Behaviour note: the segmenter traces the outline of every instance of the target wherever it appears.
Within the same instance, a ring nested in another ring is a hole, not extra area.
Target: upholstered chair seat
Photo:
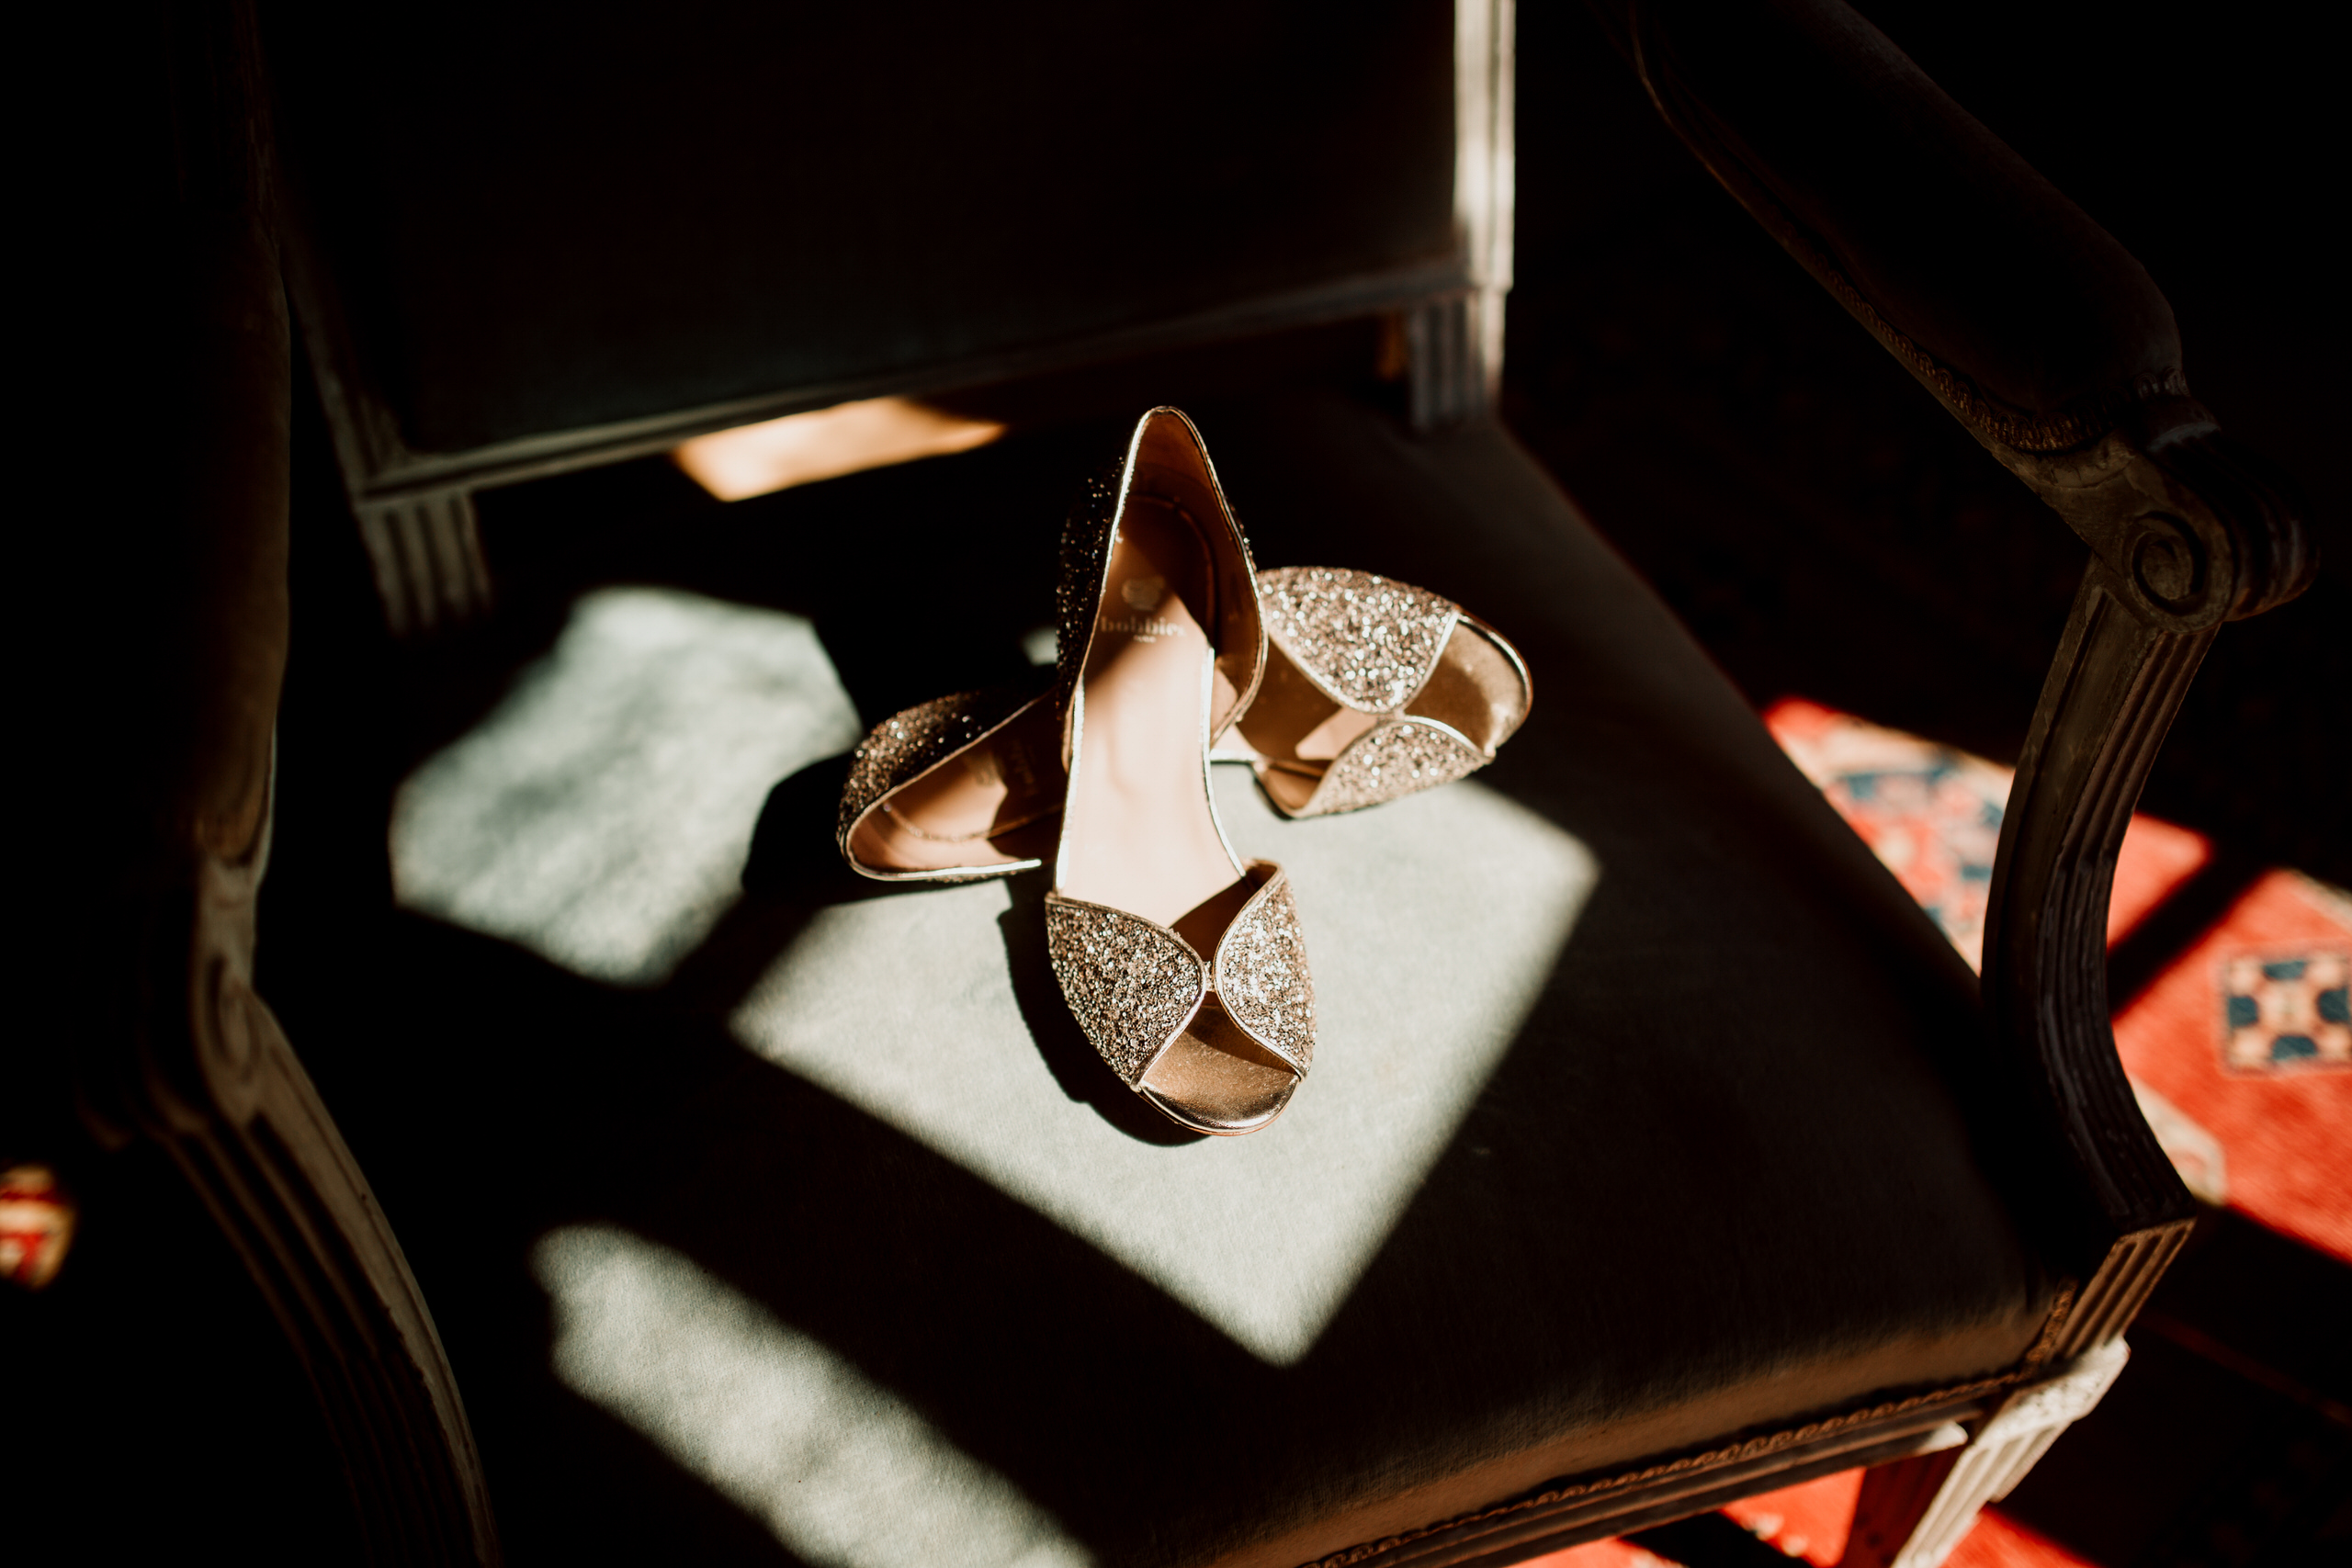
[[[1973,976],[1919,910],[1781,755],[1736,691],[1511,439],[1493,424],[1418,440],[1385,413],[1334,393],[1195,411],[1261,560],[1373,567],[1456,597],[1519,640],[1536,680],[1532,717],[1487,773],[1374,811],[1293,823],[1273,813],[1244,768],[1216,769],[1218,807],[1239,850],[1291,868],[1317,978],[1317,1071],[1280,1122],[1246,1140],[1188,1139],[1141,1107],[1076,1035],[1045,964],[1041,876],[930,890],[876,889],[826,865],[829,800],[741,766],[746,744],[787,767],[858,732],[843,686],[803,618],[667,590],[598,589],[502,706],[410,777],[394,817],[394,865],[412,913],[523,946],[575,979],[425,956],[462,939],[437,928],[385,949],[382,985],[483,1053],[530,1047],[537,1070],[629,1114],[584,1173],[566,1135],[435,1100],[475,1075],[447,1049],[377,1053],[340,1086],[352,1104],[396,1106],[435,1177],[385,1188],[405,1235],[473,1234],[500,1251],[425,1269],[510,1534],[570,1533],[583,1492],[601,1497],[594,1527],[669,1540],[698,1513],[648,1474],[684,1470],[811,1562],[915,1561],[891,1543],[931,1540],[935,1561],[1290,1565],[1514,1499],[1753,1438],[1768,1470],[1807,1422],[1854,1427],[1839,1464],[1936,1428],[2026,1361],[2051,1313],[2054,1283],[2015,1214]],[[893,479],[880,529],[933,574],[995,546],[957,533],[977,457],[936,459]],[[725,896],[754,840],[799,867],[729,907],[663,893],[647,865],[695,857]],[[517,1314],[498,1279],[525,1255],[547,1310]],[[503,1400],[496,1367],[551,1365],[554,1383]],[[550,985],[571,999],[542,1018],[526,1001]],[[648,732],[654,708],[695,721]]]
[[[1777,750],[1741,696],[1497,423],[1513,239],[1513,7],[1505,0],[1192,7],[575,7],[562,14],[187,0],[45,60],[109,62],[85,95],[120,137],[85,182],[124,219],[61,319],[101,330],[108,398],[65,403],[95,429],[132,385],[153,428],[52,583],[137,582],[114,677],[85,625],[57,643],[75,827],[43,830],[69,902],[37,981],[89,1007],[40,1058],[42,1134],[95,1171],[135,1144],[211,1220],[254,1291],[217,1309],[271,1318],[311,1393],[362,1554],[393,1566],[561,1562],[1501,1566],[1838,1469],[1867,1466],[1847,1568],[1928,1568],[2118,1373],[2125,1333],[2194,1217],[2117,1061],[2104,987],[2107,898],[2124,828],[2165,728],[2222,625],[2291,600],[2314,567],[2290,489],[2189,397],[2170,308],[2137,263],[1840,0],[1592,7],[1665,120],[1778,243],[2085,546],[2085,571],[2007,801],[1977,977]],[[847,750],[896,708],[1049,662],[1051,539],[1092,438],[1165,401],[1194,415],[1261,564],[1363,568],[1435,591],[1503,630],[1532,669],[1532,716],[1483,773],[1370,812],[1289,821],[1233,766],[1213,783],[1234,847],[1287,869],[1319,998],[1315,1070],[1278,1123],[1240,1140],[1178,1137],[1101,1066],[1057,995],[1036,877],[909,891],[853,877],[831,843]],[[887,398],[1004,415],[1004,442],[741,502],[682,505],[664,451],[729,428]]]

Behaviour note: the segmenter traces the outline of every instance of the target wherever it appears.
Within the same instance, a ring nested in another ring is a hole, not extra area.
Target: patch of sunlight
[[[1269,1364],[1305,1356],[1352,1291],[1517,1035],[1600,873],[1578,840],[1474,780],[1355,815],[1290,823],[1268,808],[1245,769],[1217,768],[1214,789],[1238,851],[1286,865],[1301,908],[1318,999],[1320,1036],[1313,1075],[1279,1122],[1254,1136],[1170,1145],[1139,1141],[1107,1122],[1084,1097],[1125,1094],[1077,1036],[1043,956],[1042,878],[907,892],[820,908],[734,1009],[729,1026],[746,1047],[907,1134],[1150,1280]],[[396,888],[403,906],[519,943],[582,975],[616,984],[658,985],[739,897],[740,869],[766,793],[776,781],[857,739],[855,716],[809,626],[798,618],[663,590],[612,590],[583,597],[557,645],[479,727],[418,768],[399,793],[391,834]]]
[[[521,675],[508,697],[473,730],[425,761],[401,786],[392,815],[390,843],[396,894],[401,906],[518,943],[585,976],[621,985],[658,985],[736,900],[745,849],[769,787],[808,762],[846,750],[861,734],[854,711],[806,619],[670,590],[613,589],[584,595],[552,649]]]
[[[1294,823],[1276,817],[1243,769],[1216,769],[1217,807],[1239,852],[1283,862],[1295,888],[1317,996],[1319,1036],[1313,1072],[1280,1122],[1255,1135],[1167,1146],[1135,1140],[1061,1089],[1034,1041],[1012,977],[1017,964],[1042,1027],[1073,1032],[1045,965],[1038,886],[989,883],[844,903],[821,910],[738,1006],[731,1028],[753,1051],[838,1094],[1027,1203],[1171,1293],[1261,1359],[1280,1366],[1305,1355],[1352,1291],[1514,1039],[1600,874],[1595,858],[1575,837],[1473,780],[1364,813]],[[1110,1074],[1082,1055],[1076,1070]]]
[[[680,1464],[763,1522],[799,1557],[840,1568],[922,1568],[949,1562],[978,1568],[1077,1568],[1091,1557],[1007,1479],[957,1449],[910,1407],[815,1340],[793,1329],[680,1254],[610,1226],[574,1226],[550,1232],[533,1250],[533,1269],[553,1302],[553,1370],[567,1386],[628,1424]]]
[[[848,402],[695,437],[673,449],[672,459],[711,495],[730,502],[876,468],[968,450],[995,441],[1005,430],[1003,423],[967,418],[905,398],[887,397]]]

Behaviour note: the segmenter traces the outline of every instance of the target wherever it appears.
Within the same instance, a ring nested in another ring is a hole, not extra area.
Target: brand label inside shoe
[[[1151,614],[1167,599],[1168,590],[1165,578],[1158,575],[1131,577],[1119,585],[1120,596],[1129,607],[1140,614],[1125,617],[1104,615],[1097,623],[1102,631],[1126,636],[1139,641],[1150,642],[1181,634],[1181,626]]]
[[[1102,631],[1130,637],[1138,641],[1149,642],[1181,635],[1184,628],[1176,623],[1156,616],[1140,615],[1126,617],[1104,617],[1098,624]]]

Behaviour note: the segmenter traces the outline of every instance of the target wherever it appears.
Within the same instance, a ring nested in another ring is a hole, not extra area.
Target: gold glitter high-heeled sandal
[[[1224,837],[1208,785],[1211,740],[1248,705],[1264,673],[1266,643],[1247,545],[1227,505],[1197,430],[1179,411],[1159,407],[1138,421],[1118,469],[1090,485],[1065,529],[1058,599],[1057,706],[1068,780],[1053,887],[1046,901],[1048,955],[1066,1000],[1095,1049],[1129,1087],[1182,1126],[1227,1136],[1262,1129],[1284,1108],[1311,1066],[1315,1009],[1295,905],[1278,864],[1239,861]]]
[[[1003,876],[1041,866],[1057,831],[1054,819],[1062,809],[1065,780],[1051,703],[1033,688],[1003,687],[944,696],[899,713],[876,727],[854,750],[839,812],[835,840],[848,863],[862,875],[883,881],[952,883]]]
[[[1250,763],[1276,807],[1295,818],[1362,809],[1458,779],[1484,766],[1527,716],[1532,684],[1518,649],[1496,629],[1434,593],[1349,569],[1281,568],[1257,572],[1256,582],[1270,630],[1266,673],[1252,702],[1213,743],[1213,760]],[[860,749],[841,819],[843,852],[861,874],[894,880],[971,880],[1037,868],[1053,835],[1044,819],[1060,811],[1067,781],[1050,740],[1053,703],[1043,694],[1004,718],[1000,693],[970,693],[910,708],[877,728]],[[922,770],[934,767],[956,781],[898,790]],[[970,854],[942,846],[986,844]],[[882,815],[857,825],[878,803]]]
[[[1218,756],[1250,761],[1267,795],[1286,816],[1304,818],[1362,809],[1461,778],[1486,765],[1526,717],[1532,696],[1529,671],[1518,650],[1495,629],[1435,593],[1363,571],[1297,566],[1264,571],[1257,579],[1272,649],[1266,680]]]

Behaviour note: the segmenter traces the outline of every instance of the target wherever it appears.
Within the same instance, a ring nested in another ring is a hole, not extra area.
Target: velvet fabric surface
[[[1193,409],[1261,562],[1364,565],[1449,594],[1508,630],[1535,671],[1534,712],[1495,765],[1472,780],[1372,812],[1294,824],[1273,815],[1241,769],[1216,769],[1216,799],[1239,850],[1283,861],[1295,885],[1323,1016],[1316,1068],[1280,1122],[1244,1140],[1191,1140],[1138,1103],[1085,1046],[1046,968],[1040,878],[901,893],[811,867],[734,892],[749,840],[825,842],[831,804],[812,789],[860,721],[808,620],[673,589],[600,588],[480,723],[409,775],[393,815],[393,874],[407,913],[377,948],[405,1046],[331,1075],[463,1380],[514,1553],[586,1549],[575,1500],[599,1497],[595,1544],[693,1540],[701,1561],[1296,1562],[1532,1486],[2009,1368],[2035,1338],[2052,1296],[2009,1176],[2016,1128],[1989,1083],[1971,976],[1911,900],[1794,771],[1719,672],[1504,433],[1488,425],[1419,441],[1365,405],[1322,395]],[[893,546],[934,575],[1006,546],[963,526],[988,451],[903,469],[885,489]],[[567,1088],[484,1100],[500,1075]]]

